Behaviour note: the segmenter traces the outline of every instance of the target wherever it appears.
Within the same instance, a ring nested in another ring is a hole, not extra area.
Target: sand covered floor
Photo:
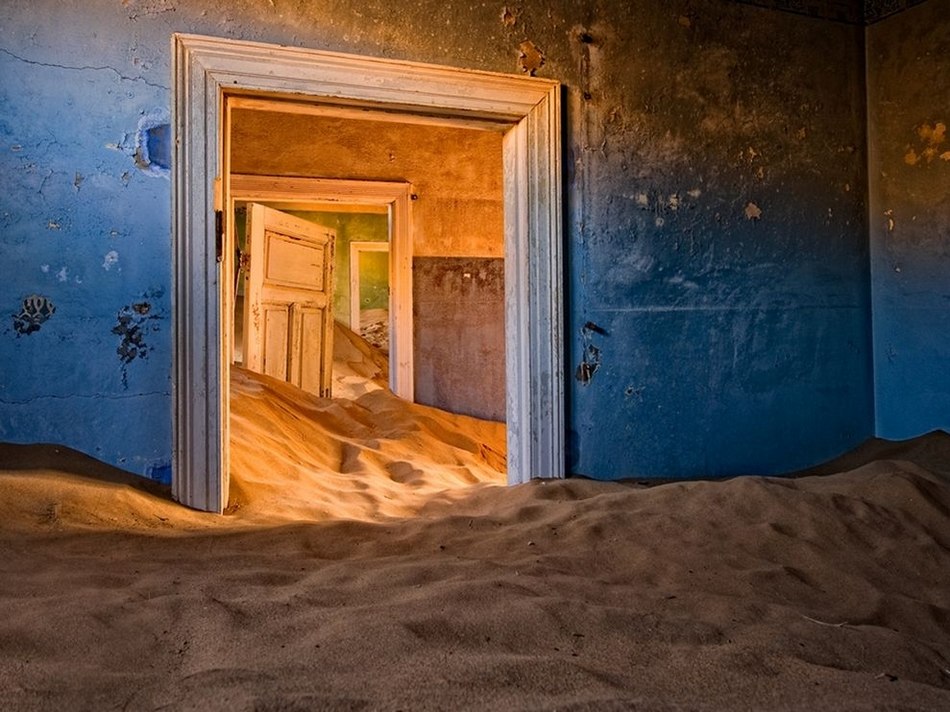
[[[240,371],[234,378],[235,462],[245,470],[234,482],[235,505],[227,516],[202,515],[173,505],[166,490],[61,448],[0,445],[0,709],[114,710],[707,710],[950,710],[950,436],[939,433],[901,446],[875,442],[832,466],[839,473],[788,479],[750,477],[649,487],[575,479],[503,488],[503,427],[395,402],[384,390],[370,390],[354,402],[322,401]],[[253,413],[266,413],[269,426],[251,423]]]

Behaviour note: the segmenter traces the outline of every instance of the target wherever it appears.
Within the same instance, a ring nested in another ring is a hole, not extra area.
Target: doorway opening
[[[223,236],[214,226],[232,192],[227,147],[221,134],[228,97],[291,98],[327,114],[422,125],[476,128],[503,132],[507,463],[509,483],[537,477],[563,477],[565,468],[561,310],[560,87],[553,81],[187,35],[173,36],[175,162],[173,204],[175,361],[173,388],[175,402],[173,492],[179,502],[198,509],[222,512],[228,499],[229,364],[219,346],[230,338],[230,325],[221,315],[231,296],[231,257],[223,248]]]
[[[389,386],[393,393],[406,400],[414,400],[413,318],[412,297],[412,244],[411,211],[412,185],[408,183],[365,180],[353,180],[230,173],[227,213],[232,219],[227,221],[222,266],[226,274],[236,274],[232,292],[236,298],[242,282],[236,277],[242,266],[227,261],[241,249],[241,232],[245,227],[240,218],[240,210],[250,204],[261,204],[327,225],[340,213],[373,217],[385,223],[386,239],[383,243],[391,257],[388,261],[387,357],[389,365]],[[350,309],[351,301],[348,290],[342,304],[335,304],[335,315],[338,320],[345,314],[347,325],[352,328]],[[268,110],[285,109],[289,104],[266,103]],[[350,279],[337,270],[336,283],[344,279],[349,287]],[[229,111],[245,103],[240,100],[228,102]],[[233,297],[230,315],[235,314],[239,305]],[[237,322],[229,316],[226,320],[236,330]],[[337,263],[348,267],[349,261],[337,259]],[[239,341],[231,336],[233,344]]]

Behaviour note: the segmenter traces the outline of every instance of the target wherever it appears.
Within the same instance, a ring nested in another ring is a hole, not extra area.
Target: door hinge
[[[215,228],[216,250],[216,260],[219,264],[223,259],[224,227],[223,229],[223,210],[215,210]]]

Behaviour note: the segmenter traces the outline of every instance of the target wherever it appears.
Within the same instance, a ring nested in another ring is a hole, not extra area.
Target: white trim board
[[[556,81],[176,33],[172,38],[172,123],[174,151],[172,209],[174,360],[173,496],[181,503],[200,510],[222,512],[227,505],[228,365],[221,357],[230,327],[219,317],[230,277],[229,260],[218,263],[215,224],[215,176],[224,175],[223,194],[229,193],[227,147],[222,145],[226,95],[292,96],[316,105],[363,108],[415,117],[438,117],[461,125],[510,124],[503,138],[505,222],[508,479],[512,484],[536,477],[563,477],[565,472],[564,419],[564,371],[562,352],[562,251],[560,87]]]

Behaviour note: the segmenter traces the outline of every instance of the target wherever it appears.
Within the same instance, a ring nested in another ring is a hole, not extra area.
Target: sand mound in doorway
[[[940,433],[905,444],[872,443],[846,459],[849,469],[825,476],[672,483],[653,487],[575,479],[506,488],[477,484],[425,502],[421,493],[466,480],[476,468],[475,435],[448,437],[451,418],[423,411],[431,422],[410,426],[404,412],[385,399],[349,404],[314,401],[273,382],[237,373],[237,411],[267,415],[269,426],[241,431],[254,436],[260,473],[269,461],[282,484],[278,493],[257,480],[238,478],[249,502],[226,518],[177,509],[159,490],[70,452],[51,458],[49,449],[0,449],[0,709],[460,709],[946,710],[950,705],[950,438]],[[428,463],[400,482],[385,465],[426,447],[466,462],[441,471]],[[290,522],[308,512],[285,500],[300,497],[359,519]],[[339,470],[323,481],[295,469],[303,458]],[[316,435],[296,421],[309,413],[321,423]],[[402,519],[386,515],[418,508],[418,516]]]
[[[336,518],[372,520],[410,516],[435,499],[451,499],[460,488],[503,485],[505,481],[505,424],[480,420],[402,401],[384,388],[369,390],[355,400],[319,398],[280,381],[234,366],[231,381],[231,511],[242,509],[260,518],[276,514],[282,519],[326,520]]]

